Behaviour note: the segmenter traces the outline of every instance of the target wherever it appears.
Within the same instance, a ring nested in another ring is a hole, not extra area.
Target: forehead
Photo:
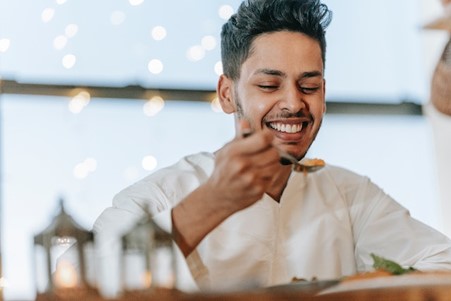
[[[286,31],[275,32],[263,34],[259,36],[253,41],[250,54],[246,61],[243,63],[242,72],[247,71],[250,69],[266,68],[285,71],[303,72],[316,70],[322,72],[323,68],[323,64],[320,45],[319,42],[302,33]]]

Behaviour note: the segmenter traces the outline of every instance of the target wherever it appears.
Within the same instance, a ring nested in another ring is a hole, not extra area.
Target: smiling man
[[[293,277],[327,279],[345,276],[372,269],[371,253],[420,269],[451,269],[451,243],[445,236],[412,218],[407,211],[367,178],[342,168],[328,165],[316,172],[307,174],[293,172],[291,166],[280,164],[279,152],[284,151],[300,160],[304,157],[319,131],[325,110],[325,30],[331,19],[331,13],[325,5],[316,0],[251,0],[244,2],[222,29],[222,57],[224,73],[218,80],[217,91],[223,111],[236,117],[236,137],[216,152],[188,155],[172,166],[161,169],[122,191],[113,199],[113,207],[106,209],[96,222],[94,229],[98,236],[102,252],[108,253],[113,243],[148,209],[158,223],[171,231],[198,286],[202,288],[235,287],[239,284],[251,282],[266,286],[290,282]]]

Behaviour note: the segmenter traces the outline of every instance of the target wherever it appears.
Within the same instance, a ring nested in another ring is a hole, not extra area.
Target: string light
[[[91,98],[89,93],[85,91],[81,91],[70,100],[69,105],[69,109],[72,113],[77,114],[81,112],[89,103]]]
[[[214,68],[215,74],[219,76],[222,74],[223,74],[223,66],[222,61],[217,61],[219,62],[215,63]]]
[[[53,45],[55,49],[59,50],[63,49],[66,45],[67,44],[67,40],[66,36],[62,35],[60,35],[56,37],[53,42]]]
[[[201,44],[204,49],[208,51],[215,49],[217,44],[216,42],[216,38],[214,36],[208,35],[206,36],[204,36],[201,41]]]
[[[46,8],[42,11],[41,15],[41,18],[44,23],[48,23],[49,22],[53,19],[55,12],[56,11],[52,8]]]
[[[218,14],[221,19],[228,20],[230,17],[234,12],[234,10],[232,6],[228,5],[221,5],[219,9]]]
[[[5,53],[9,49],[10,45],[10,40],[6,38],[2,38],[4,39],[0,39],[0,51],[1,53]]]
[[[155,26],[151,31],[151,35],[153,39],[157,41],[162,40],[166,37],[167,33],[165,27],[161,26]]]
[[[150,155],[146,155],[142,160],[142,166],[145,170],[150,171],[154,170],[157,166],[158,164],[157,160],[154,156]]]
[[[132,6],[136,6],[140,5],[145,1],[143,0],[129,0],[129,2]]]
[[[154,74],[158,74],[162,72],[164,67],[162,62],[160,60],[156,59],[151,59],[148,64],[148,68],[149,72]]]
[[[190,47],[187,52],[186,57],[191,61],[198,61],[202,60],[205,56],[205,51],[203,47],[199,45],[195,45],[195,46]]]
[[[68,24],[65,29],[65,33],[66,37],[71,38],[77,34],[78,30],[78,25],[74,24]]]
[[[63,67],[67,69],[70,69],[75,65],[76,61],[76,56],[72,54],[68,54],[63,57],[62,62]]]
[[[125,13],[121,11],[115,11],[111,13],[110,20],[113,25],[119,25],[123,23],[125,21],[126,17]]]
[[[162,97],[159,96],[155,96],[153,97],[147,101],[145,103],[143,107],[143,111],[145,115],[150,116],[154,116],[158,113],[163,109],[165,103]]]
[[[92,158],[88,158],[83,161],[84,162],[79,163],[75,166],[73,170],[73,174],[75,178],[82,179],[86,178],[89,174],[95,171],[97,167],[97,161]]]

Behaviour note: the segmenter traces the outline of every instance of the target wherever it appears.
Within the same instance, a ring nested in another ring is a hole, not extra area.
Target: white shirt
[[[293,277],[306,278],[330,279],[373,269],[370,252],[396,261],[404,266],[413,266],[419,269],[451,269],[451,241],[440,233],[411,217],[407,210],[393,200],[367,178],[338,167],[328,165],[319,171],[307,175],[292,172],[279,204],[267,195],[253,205],[232,215],[204,238],[196,249],[186,258],[186,262],[197,285],[201,288],[221,288],[252,283],[267,286],[290,282]],[[125,233],[144,212],[144,208],[148,208],[162,227],[170,232],[171,222],[170,209],[208,178],[214,168],[214,156],[208,152],[185,157],[176,164],[158,171],[120,192],[113,200],[113,207],[106,209],[95,223],[94,230],[98,238],[101,256],[107,258],[113,247],[114,239]]]

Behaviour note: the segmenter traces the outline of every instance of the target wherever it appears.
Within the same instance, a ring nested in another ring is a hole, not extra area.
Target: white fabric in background
[[[431,125],[434,138],[434,144],[436,155],[436,161],[438,177],[438,183],[443,224],[443,231],[447,236],[451,237],[451,117],[440,112],[430,103],[424,105],[424,111]]]

